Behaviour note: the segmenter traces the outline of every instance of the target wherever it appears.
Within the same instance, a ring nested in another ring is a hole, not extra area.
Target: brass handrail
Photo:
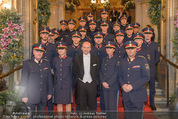
[[[0,75],[0,79],[1,79],[8,76],[13,73],[21,69],[22,67],[22,65],[18,67],[13,70],[12,70],[7,73]]]
[[[172,66],[176,68],[177,69],[178,69],[178,65],[177,65],[166,58],[161,54],[160,55],[161,57]]]
[[[167,66],[167,106],[169,106],[169,66]],[[178,69],[178,65],[177,65],[166,58],[161,54],[159,55],[163,58],[162,59],[166,61],[166,63],[168,63],[175,68]]]

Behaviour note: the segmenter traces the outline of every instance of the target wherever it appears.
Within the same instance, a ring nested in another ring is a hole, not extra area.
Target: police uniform
[[[105,44],[105,42],[110,41],[114,41],[115,36],[112,34],[108,32],[104,34],[103,35],[103,44]],[[103,26],[105,26],[109,24],[109,21],[101,21],[100,25]]]
[[[118,64],[119,58],[115,55],[110,56],[108,55],[107,57],[103,58],[102,65],[101,64],[100,74],[99,74],[103,91],[104,95],[104,99],[105,103],[106,112],[117,112],[118,106],[119,87],[118,74]],[[107,48],[114,48],[114,49],[116,48],[116,44],[114,42],[110,41],[108,41],[105,46]],[[109,88],[105,88],[103,85],[103,82],[106,82],[109,86]],[[106,115],[110,117],[107,118],[113,119],[111,118],[112,116],[110,115]]]
[[[121,27],[121,23],[118,21],[114,21],[112,24],[114,29],[115,26],[117,26]],[[115,32],[113,28],[112,34],[115,34]]]
[[[126,33],[125,36],[123,43],[124,41],[124,43],[128,41],[133,41],[133,33],[132,36],[128,37]],[[128,24],[127,26],[126,24],[125,31],[128,30],[133,29],[133,25],[132,24]]]
[[[97,33],[97,28],[96,26],[95,30],[91,31],[89,27],[87,28],[89,28],[87,32],[87,34],[90,38],[92,42],[92,44],[94,44],[94,40],[93,35],[96,31]],[[91,20],[87,22],[89,25],[93,25],[92,24],[96,25],[96,20]]]
[[[57,34],[58,36],[55,40],[54,38],[55,42],[56,43],[57,43],[61,41],[62,39],[61,40],[62,36],[60,34],[60,30],[56,28],[54,28],[51,30],[55,33],[53,34]]]
[[[142,113],[144,109],[144,102],[148,100],[147,95],[146,87],[146,83],[149,82],[150,78],[150,72],[149,65],[145,57],[137,55],[134,56],[133,59],[129,59],[129,57],[127,57],[121,60],[119,64],[119,79],[120,85],[122,88],[122,94],[123,102],[126,113],[126,118],[130,119],[134,118],[135,119],[139,119],[143,117]],[[124,44],[125,49],[126,48],[135,48],[137,47],[137,43],[134,41],[129,41]],[[133,89],[129,92],[125,92],[123,89],[123,85],[126,84],[131,85]],[[129,113],[135,111],[140,113]]]
[[[146,56],[148,57],[146,57],[148,61],[150,68],[150,75],[151,77],[149,85],[150,93],[150,106],[155,108],[154,95],[155,97],[155,76],[156,64],[159,62],[160,58],[160,53],[158,49],[159,47],[158,48],[158,43],[155,42],[150,40],[149,42],[144,41],[142,47],[145,51],[146,49]],[[145,33],[143,34],[148,33],[153,33],[154,31],[154,29],[150,27],[147,27],[142,30]],[[155,110],[157,109],[152,109]]]
[[[61,28],[59,31],[59,35],[61,36],[61,39],[65,33],[69,31],[67,28],[64,32]],[[62,25],[66,25],[67,27],[68,22],[65,20],[61,20],[60,23]]]
[[[64,34],[62,38],[63,38],[63,42],[67,43],[68,45],[72,45],[72,41],[73,43],[71,33],[76,30],[70,31],[70,30]],[[76,22],[74,19],[69,19],[68,22],[68,24],[74,24],[75,26]]]
[[[119,57],[119,60],[121,60],[121,59],[126,57],[126,54],[125,49],[123,43],[123,42],[119,44],[119,42],[118,44],[116,40],[116,46],[117,44],[115,51],[115,55]],[[115,36],[123,36],[124,37],[125,32],[122,30],[118,30],[117,32],[116,30]]]
[[[52,61],[54,57],[58,55],[56,51],[56,45],[48,42],[44,43],[41,42],[42,45],[46,46],[46,49],[44,53],[42,58],[45,60],[49,61],[51,68],[52,66]],[[39,30],[40,33],[48,33],[49,35],[50,29],[47,27],[41,27]],[[33,58],[33,52],[32,50],[32,55],[31,55]],[[33,45],[32,47],[34,47]]]
[[[108,25],[109,25],[108,30],[109,33],[111,33],[113,28],[112,27],[112,23],[108,21]],[[102,9],[100,12],[100,14],[108,14],[108,10],[106,9]],[[97,23],[98,25],[97,29],[100,30],[101,30],[100,27],[100,26],[102,22],[102,21],[106,21],[108,20],[102,20],[102,19]]]
[[[126,19],[127,21],[128,18],[126,14],[123,14],[120,18],[120,22],[121,20],[122,19]],[[125,28],[127,24],[125,25],[121,24],[121,28],[119,29],[124,30],[125,30]]]
[[[78,46],[76,46],[73,44],[69,46],[68,45],[67,52],[67,56],[73,57],[72,58],[73,60],[75,56],[79,54],[82,54],[81,45],[80,43]],[[71,34],[73,38],[74,37],[80,37],[81,39],[81,35],[79,31],[75,31]]]
[[[87,29],[88,31],[87,27],[83,26],[79,26],[77,30],[77,31],[82,32],[86,32],[86,34],[84,38],[81,37],[81,42],[80,40],[81,44],[86,41],[90,42],[91,44],[92,42],[89,36],[87,36]]]
[[[87,19],[85,17],[81,17],[77,20],[80,22],[84,22],[87,23]],[[87,28],[86,24],[85,25]]]
[[[92,12],[88,12],[87,15],[87,17],[94,17],[94,13]],[[89,27],[89,21],[87,19],[86,26],[88,29]],[[94,19],[93,18],[93,20],[94,20]]]
[[[136,22],[134,23],[133,24],[133,28],[140,28],[140,24]],[[138,32],[139,32],[139,31],[138,30]]]
[[[142,45],[141,47],[138,48],[137,46],[137,55],[141,55],[145,57],[146,59],[147,55],[146,51],[143,47],[142,49]],[[144,40],[145,37],[144,36],[142,33],[137,33],[133,35],[133,40],[137,39]]]
[[[100,63],[102,63],[103,58],[104,58],[108,55],[106,53],[105,46],[102,44],[99,45],[99,46],[96,44],[94,44],[91,49],[91,54],[93,54],[99,56],[100,60]],[[100,31],[96,32],[93,34],[94,38],[100,37],[104,37],[103,36],[102,32],[98,32]]]
[[[37,61],[34,57],[30,59],[23,62],[22,73],[20,85],[21,87],[21,97],[24,98],[28,98],[28,102],[26,103],[27,107],[30,107],[30,110],[33,111],[35,110],[35,106],[37,105],[37,110],[40,111],[45,111],[46,109],[46,104],[48,100],[47,97],[48,95],[52,95],[53,93],[53,88],[51,72],[50,63],[47,61],[42,59],[39,61]],[[34,50],[39,50],[44,52],[46,47],[41,44],[36,44],[32,46]]]
[[[61,57],[60,55],[56,57],[53,59],[53,63],[54,67],[53,65],[54,74],[56,78],[56,83],[54,85],[54,103],[59,104],[68,104],[72,103],[72,58],[68,56]],[[57,48],[66,48],[67,50],[67,44],[64,42],[60,42],[57,44]]]

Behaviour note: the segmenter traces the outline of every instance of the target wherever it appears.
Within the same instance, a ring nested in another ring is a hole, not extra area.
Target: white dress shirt
[[[91,57],[90,53],[86,55],[84,53],[83,55],[83,59],[84,69],[84,73],[83,82],[86,83],[86,82],[91,83],[92,81],[91,75],[90,72],[90,62],[91,58],[89,57]]]

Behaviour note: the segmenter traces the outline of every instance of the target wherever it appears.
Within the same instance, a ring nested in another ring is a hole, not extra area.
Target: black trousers
[[[87,109],[88,106],[88,111],[95,111],[95,103],[97,92],[97,82],[95,81],[90,82],[92,83],[83,83],[82,81],[78,80],[77,85],[77,91],[78,95],[77,93],[78,102],[80,109],[80,111],[86,111]]]

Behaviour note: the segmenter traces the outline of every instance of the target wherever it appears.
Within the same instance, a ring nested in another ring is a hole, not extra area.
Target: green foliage
[[[130,9],[135,9],[135,2],[133,1],[129,1],[125,3],[125,5],[124,10],[128,11]]]
[[[45,25],[46,27],[48,22],[48,21],[51,14],[50,9],[50,4],[49,0],[38,0],[38,14],[39,28]]]
[[[161,0],[150,0],[149,3],[150,5],[148,11],[148,16],[150,17],[151,21],[151,23],[155,25],[160,26],[161,12]]]
[[[148,14],[148,15],[150,19],[152,24],[156,25],[158,29],[158,43],[160,43],[160,28],[161,20],[160,22],[161,16],[161,0],[150,0],[149,3],[150,7],[149,5]]]
[[[173,45],[174,55],[177,61],[178,61],[178,27],[176,27],[175,30],[174,39],[171,41],[173,41]]]
[[[10,101],[21,102],[21,100],[20,91],[10,90],[12,91],[8,90],[7,91],[1,92],[0,95],[0,105],[5,105],[7,101]]]
[[[170,97],[169,102],[172,104],[175,100],[176,98],[176,94],[174,94]]]

